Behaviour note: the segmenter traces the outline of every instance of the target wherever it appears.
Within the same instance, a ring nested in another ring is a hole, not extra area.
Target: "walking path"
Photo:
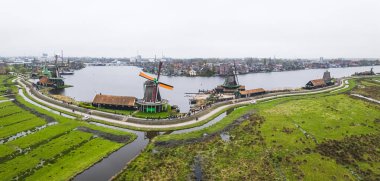
[[[301,95],[307,95],[340,90],[346,88],[345,86],[344,79],[342,79],[339,86],[326,89],[309,92],[293,93],[271,96],[240,102],[235,103],[227,105],[221,106],[217,108],[202,116],[197,120],[194,119],[186,122],[172,124],[166,125],[152,125],[142,124],[127,122],[119,121],[121,120],[112,119],[95,115],[91,115],[86,113],[76,111],[72,113],[79,115],[84,116],[95,119],[117,124],[129,126],[139,128],[152,128],[156,129],[165,128],[170,128],[181,127],[191,125],[201,121],[205,120],[224,109],[234,107],[232,106],[250,104],[252,100],[260,101],[265,100],[290,96]],[[29,88],[17,78],[18,84],[25,88],[28,95],[34,99],[44,104],[55,108],[63,111],[72,112],[72,110],[61,106],[56,105],[38,98],[31,93]],[[348,83],[348,81],[345,82]]]
[[[350,94],[356,97],[362,98],[376,103],[380,104],[380,101],[372,98],[367,97],[357,94]]]
[[[9,99],[7,100],[1,100],[0,103],[12,101],[15,99]]]

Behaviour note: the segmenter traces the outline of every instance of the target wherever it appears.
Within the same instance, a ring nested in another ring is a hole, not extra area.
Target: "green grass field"
[[[351,92],[353,93],[362,95],[368,97],[378,100],[380,100],[380,81],[377,79],[380,79],[380,78],[375,78],[371,79],[359,79],[357,80],[358,86]]]
[[[21,96],[15,95],[16,102],[4,102],[0,103],[0,139],[7,141],[0,145],[0,180],[10,180],[14,179],[23,180],[68,180],[100,160],[104,157],[128,143],[118,143],[96,135],[92,133],[84,132],[76,129],[79,127],[85,127],[119,136],[129,136],[129,142],[136,138],[134,134],[116,130],[101,127],[82,121],[63,117],[33,105],[24,100]],[[17,91],[14,85],[10,83],[10,78],[6,76],[0,76],[0,80],[7,80],[2,82],[0,86],[1,90],[8,90]],[[9,141],[6,139],[18,133],[29,130],[33,132]],[[42,129],[36,130],[35,128],[46,124],[53,120],[58,124],[48,126]],[[23,105],[33,110],[33,112],[18,106]]]
[[[172,111],[171,106],[168,105],[168,110],[164,112],[155,113],[151,113],[141,112],[137,110],[128,110],[112,109],[101,107],[95,107],[90,104],[92,103],[84,102],[80,102],[78,105],[78,106],[89,109],[112,113],[117,114],[125,115],[129,115],[140,118],[155,119],[162,119],[167,118],[171,115],[175,115],[179,113],[176,113],[178,112]]]
[[[164,135],[156,137],[143,153],[130,163],[122,173],[115,180],[181,180],[196,179],[195,169],[201,167],[203,180],[354,180],[374,180],[380,177],[380,171],[379,166],[380,158],[378,137],[380,137],[380,106],[348,95],[355,91],[355,86],[361,83],[350,79],[350,87],[340,91],[315,95],[289,97],[249,106],[236,110],[219,122],[211,127],[202,130],[180,135]],[[164,141],[176,143],[180,140],[202,138],[204,133],[210,134],[222,129],[227,125],[233,122],[239,115],[253,110],[257,113],[229,131],[230,141],[225,141],[218,135],[208,140],[174,146],[155,146],[156,143]],[[200,159],[199,163],[195,163],[196,158]]]
[[[153,113],[149,113],[138,111],[134,112],[132,115],[135,117],[141,118],[158,119],[168,118],[170,115],[174,115],[178,113],[174,112],[173,112],[170,105],[166,105],[168,106],[167,111],[163,112]]]
[[[135,111],[133,110],[127,110],[115,109],[111,109],[100,107],[94,107],[91,103],[85,102],[80,102],[78,105],[78,106],[89,109],[103,111],[103,112],[107,112],[117,114],[126,115],[130,115]]]

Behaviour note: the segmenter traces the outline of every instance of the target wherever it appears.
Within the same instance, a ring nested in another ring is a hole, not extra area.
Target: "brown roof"
[[[39,80],[39,83],[42,84],[48,84],[49,83],[49,79],[45,76],[41,76]]]
[[[325,81],[322,79],[314,79],[316,80],[311,80],[311,82],[313,85],[314,86],[324,86],[325,85]]]
[[[240,94],[245,95],[249,94],[262,93],[266,91],[262,88],[258,88],[256,89],[247,90],[243,91],[240,91]]]
[[[130,106],[135,106],[136,97],[124,96],[119,96],[107,95],[97,94],[94,99],[93,102],[95,104],[102,104],[113,105]]]

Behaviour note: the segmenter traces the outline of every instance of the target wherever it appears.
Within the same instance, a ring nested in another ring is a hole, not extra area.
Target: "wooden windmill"
[[[159,86],[160,87],[170,90],[173,90],[173,86],[163,83],[159,81],[162,66],[162,62],[159,62],[158,72],[157,74],[157,78],[154,78],[142,72],[138,75],[148,80],[144,83],[144,95],[143,102],[140,103],[142,106],[141,110],[145,112],[161,112],[163,103],[161,97],[159,90]]]

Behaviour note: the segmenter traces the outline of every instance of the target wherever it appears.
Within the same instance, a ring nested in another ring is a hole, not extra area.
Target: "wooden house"
[[[261,95],[265,93],[265,90],[262,88],[256,88],[258,89],[253,89],[241,91],[238,93],[240,93],[240,97],[245,97],[243,98],[250,97],[258,95]]]
[[[100,107],[116,109],[136,109],[136,99],[135,97],[125,96],[119,96],[107,95],[97,94],[94,98],[92,104],[95,107]]]
[[[311,89],[318,88],[326,86],[325,80],[323,79],[314,79],[316,80],[312,80],[307,83],[305,87],[307,89]]]

